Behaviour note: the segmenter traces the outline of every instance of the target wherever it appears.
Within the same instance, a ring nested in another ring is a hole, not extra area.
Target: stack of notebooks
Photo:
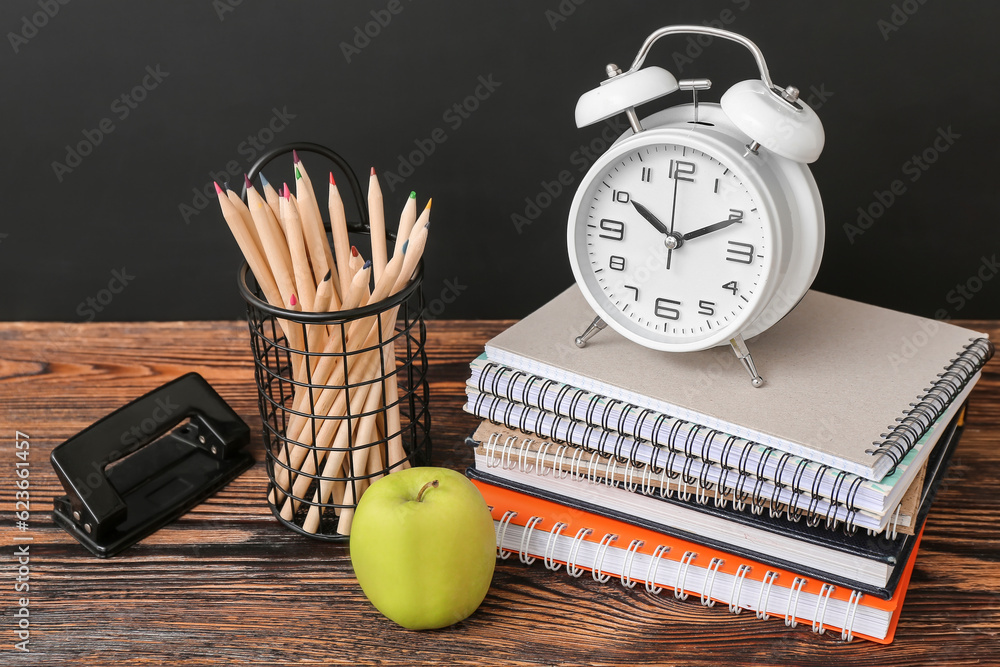
[[[892,640],[928,511],[958,440],[966,401],[994,347],[974,331],[811,291],[785,319],[751,341],[754,356],[768,384],[756,390],[728,347],[675,355],[642,348],[607,328],[580,350],[573,342],[594,315],[575,285],[488,343],[484,354],[472,362],[465,409],[484,420],[470,439],[476,459],[468,474],[493,510],[499,554],[579,576],[585,571],[601,582],[614,577],[629,588],[643,582],[647,590],[712,606],[719,602],[791,625],[806,622],[818,633],[833,628],[846,640],[856,635],[887,644]]]

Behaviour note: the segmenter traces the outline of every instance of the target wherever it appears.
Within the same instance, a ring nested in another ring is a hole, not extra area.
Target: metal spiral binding
[[[543,554],[543,562],[546,568],[552,571],[557,571],[563,565],[553,559],[552,554],[556,543],[554,541],[569,524],[561,522],[557,522],[550,531],[546,544],[545,550]]]
[[[713,607],[716,602],[712,597],[712,593],[714,586],[716,575],[719,569],[724,563],[724,559],[714,557],[711,562],[709,567],[706,572],[705,582],[703,586],[703,590],[699,597],[702,605],[708,607]]]
[[[527,549],[530,539],[530,535],[535,526],[543,521],[542,517],[531,516],[523,529],[519,553],[519,558],[522,563],[529,565],[537,559],[529,555]]]
[[[636,581],[631,579],[631,572],[634,562],[634,557],[637,550],[643,546],[643,540],[633,539],[630,544],[624,558],[620,580],[622,585],[628,588],[634,588]]]
[[[924,394],[916,397],[918,403],[910,405],[910,409],[904,412],[904,417],[896,419],[897,425],[888,425],[889,433],[883,435],[883,440],[873,442],[874,448],[866,450],[867,454],[877,458],[887,457],[893,462],[889,475],[894,471],[897,465],[916,443],[923,431],[938,418],[944,409],[959,392],[973,374],[980,369],[993,354],[993,344],[986,338],[973,339],[938,377],[931,387],[924,390]]]
[[[647,572],[645,578],[645,584],[647,592],[654,594],[659,594],[663,588],[655,584],[658,568],[663,556],[670,551],[670,547],[662,545],[658,545],[655,550],[647,567]]]
[[[535,439],[529,437],[507,436],[502,447],[499,442],[505,435],[494,431],[483,445],[486,451],[487,467],[519,468],[523,472],[545,476],[551,472],[557,479],[572,478],[626,489],[631,492],[671,499],[675,491],[679,500],[706,505],[714,495],[715,507],[723,507],[730,501],[734,510],[743,511],[749,501],[752,513],[760,515],[768,502],[770,517],[776,517],[785,512],[793,522],[808,515],[808,526],[815,527],[825,521],[826,529],[835,530],[841,521],[835,513],[844,506],[830,501],[820,494],[819,486],[830,467],[823,465],[811,481],[808,509],[804,510],[794,506],[806,492],[800,487],[808,461],[800,459],[793,474],[791,502],[787,504],[778,502],[779,494],[790,487],[773,480],[761,479],[770,456],[779,455],[775,474],[779,477],[793,455],[769,448],[762,453],[753,476],[739,473],[735,484],[731,484],[727,474],[736,469],[720,466],[720,482],[711,482],[708,478],[715,464],[703,464],[697,475],[692,472],[692,458],[686,459],[681,471],[670,473],[670,467],[682,452],[666,448],[668,459],[661,467],[659,459],[663,449],[654,446],[651,462],[636,462],[638,442],[634,441],[627,457],[619,447],[617,454],[582,447],[573,442],[560,444],[553,454],[553,461],[548,465],[547,458],[552,442],[541,440],[537,450],[530,449]],[[852,479],[848,494],[853,496],[863,479],[842,471],[836,471],[831,495],[839,495],[847,480]],[[843,531],[849,534],[856,532],[857,510],[847,510]],[[895,539],[898,522],[898,513],[885,529],[888,539]],[[744,442],[739,457],[741,463],[746,464],[749,442]],[[585,453],[591,454],[585,473],[582,467]],[[620,462],[624,462],[624,480],[618,480]],[[773,484],[769,497],[764,491],[764,482]],[[826,512],[819,513],[819,502],[827,501]],[[737,438],[731,435],[726,445],[730,450]],[[745,489],[750,480],[755,480],[752,492]],[[727,489],[732,489],[732,499],[723,495]],[[568,464],[566,457],[571,447],[572,454]],[[868,530],[872,536],[881,531]],[[674,481],[676,487],[668,483],[668,479]],[[710,433],[706,440],[716,436]],[[658,483],[653,477],[658,474]]]
[[[606,533],[602,538],[599,544],[592,569],[592,578],[602,584],[610,579],[611,576],[603,573],[603,562],[610,544],[618,539],[618,534]]]
[[[796,614],[799,597],[803,587],[809,582],[806,578],[796,577],[790,590],[785,614],[785,626],[793,628],[797,626],[797,619]]]
[[[679,564],[677,574],[675,578],[674,595],[676,599],[685,600],[688,598],[689,594],[683,590],[688,570],[691,563],[697,556],[697,552],[686,551]]]
[[[503,549],[503,542],[506,531],[512,519],[517,516],[517,512],[507,510],[503,516],[497,529],[497,541],[498,557],[505,560],[510,556],[512,552]]]
[[[835,586],[828,584],[823,584],[821,593],[817,600],[816,609],[814,612],[812,624],[812,632],[819,634],[825,634],[825,629],[823,621],[826,613],[829,600],[831,595],[835,589]]]
[[[730,593],[729,612],[739,615],[744,608],[739,603],[742,591],[742,587],[746,576],[751,570],[751,566],[744,564],[740,564],[736,575],[733,582],[733,586]]]
[[[576,567],[576,560],[578,556],[580,546],[586,536],[592,534],[591,528],[580,528],[577,533],[570,548],[569,556],[566,563],[567,569],[567,573],[574,577],[578,577],[586,570]]]
[[[845,620],[842,626],[841,635],[841,639],[848,642],[853,641],[853,627],[860,601],[863,595],[860,591],[853,590],[849,599],[845,616]]]
[[[760,587],[755,614],[757,619],[766,620],[770,618],[767,612],[767,607],[771,590],[774,582],[779,576],[775,571],[768,570],[765,575]]]

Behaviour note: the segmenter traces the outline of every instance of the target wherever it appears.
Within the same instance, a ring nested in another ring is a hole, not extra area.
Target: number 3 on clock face
[[[705,348],[726,340],[730,333],[745,328],[769,297],[768,287],[773,274],[776,254],[772,201],[754,177],[737,172],[738,156],[699,142],[633,140],[622,141],[594,165],[574,200],[569,229],[570,258],[574,273],[592,306],[629,338],[659,349],[676,351]]]

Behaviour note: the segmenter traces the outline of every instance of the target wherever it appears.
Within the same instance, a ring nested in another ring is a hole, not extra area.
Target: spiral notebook
[[[784,319],[748,343],[767,385],[754,389],[728,346],[674,355],[638,346],[607,327],[580,350],[573,342],[595,316],[576,285],[488,342],[485,350],[489,360],[522,371],[729,434],[875,481],[881,480],[904,458],[928,426],[963,389],[992,354],[994,348],[983,335],[967,329],[812,291]]]
[[[878,483],[747,440],[646,410],[631,410],[624,403],[557,383],[486,362],[481,358],[474,361],[465,410],[480,417],[559,442],[568,442],[580,448],[627,459],[637,466],[648,465],[735,490],[752,489],[754,494],[853,524],[878,532],[886,529],[901,498],[919,472],[936,440],[928,427],[891,473]],[[978,377],[977,373],[943,409],[935,421],[948,423],[972,390]],[[492,393],[480,393],[479,389],[489,389]]]
[[[569,446],[547,443],[484,421],[467,442],[475,451],[474,468],[467,471],[468,477],[683,539],[691,540],[779,567],[789,568],[886,599],[892,596],[914,537],[890,532],[875,537],[867,531],[835,530],[820,516],[797,515],[781,505],[769,506],[765,498],[734,502],[709,489],[684,484],[682,474],[670,483],[647,477],[612,456],[602,456]],[[938,439],[916,497],[911,519],[917,530],[921,529],[960,437],[960,413],[947,424],[934,424]]]
[[[530,565],[539,559],[546,568],[578,577],[588,571],[596,581],[607,582],[613,577],[629,589],[643,583],[648,592],[712,606],[725,603],[731,613],[754,612],[757,618],[791,626],[808,623],[815,633],[831,630],[847,641],[856,635],[885,645],[892,641],[916,557],[921,535],[917,535],[893,597],[884,600],[841,586],[737,556],[690,541],[683,540],[472,479],[490,507],[494,520],[500,558],[518,557],[521,562]]]

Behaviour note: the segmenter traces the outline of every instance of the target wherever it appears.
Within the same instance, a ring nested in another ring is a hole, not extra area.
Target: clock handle
[[[764,380],[759,374],[756,368],[750,352],[743,338],[742,334],[738,334],[729,341],[734,352],[750,375],[751,377],[751,384],[756,388],[763,386]]]
[[[587,346],[587,341],[608,325],[600,316],[597,316],[588,326],[584,333],[576,337],[574,341],[578,348],[583,348]]]
[[[775,86],[771,78],[762,52],[756,44],[742,35],[722,29],[699,25],[675,25],[662,28],[649,35],[642,46],[627,73],[634,72],[641,67],[654,43],[663,37],[673,34],[701,34],[735,42],[743,46],[751,52],[757,64],[762,80],[768,90],[773,90]]]

